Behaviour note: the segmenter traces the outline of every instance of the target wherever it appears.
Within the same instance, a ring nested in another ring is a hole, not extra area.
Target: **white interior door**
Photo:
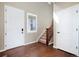
[[[4,33],[5,39],[4,37],[5,41],[5,49],[8,49],[20,46],[24,44],[24,11],[13,7],[7,6],[5,6],[4,14],[5,18],[5,25],[4,23],[5,27],[5,31]]]
[[[72,11],[73,13],[72,8],[68,8],[70,9],[66,9],[56,13],[56,15],[58,18],[59,22],[56,29],[59,29],[55,32],[57,32],[56,35],[57,35],[56,44],[57,46],[56,47],[63,50],[71,53],[76,54],[76,50],[77,52],[76,47],[76,41],[77,43],[76,39],[73,39],[73,18],[72,13],[73,15]]]

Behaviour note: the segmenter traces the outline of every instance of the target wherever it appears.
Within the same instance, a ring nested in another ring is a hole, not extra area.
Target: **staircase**
[[[53,43],[53,23],[50,27],[46,28],[45,32],[43,33],[39,40],[39,42],[40,42],[47,45],[48,46],[52,41]]]

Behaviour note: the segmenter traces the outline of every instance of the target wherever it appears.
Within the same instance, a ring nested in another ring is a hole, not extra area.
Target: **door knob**
[[[23,27],[22,30],[23,32]]]
[[[22,27],[21,31],[22,31],[21,33],[23,34],[23,30],[24,31]]]
[[[56,32],[59,34],[60,34],[60,32]]]

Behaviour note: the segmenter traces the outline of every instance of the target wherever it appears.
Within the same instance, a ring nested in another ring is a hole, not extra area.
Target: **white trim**
[[[58,49],[54,44],[53,48]]]
[[[27,33],[33,33],[37,32],[37,15],[36,15],[32,13],[27,13]],[[31,16],[35,16],[36,17],[35,21],[36,19],[36,29],[32,31],[30,29],[28,21],[29,23],[29,17],[28,19],[29,14]]]
[[[26,43],[22,45],[18,46],[16,47],[18,47],[31,44],[34,43],[38,42],[37,41],[33,41],[33,42]],[[0,50],[0,52],[2,52],[7,50],[9,49],[2,49],[4,50]],[[11,49],[13,48],[8,48]],[[14,48],[16,48],[15,46]]]
[[[6,49],[2,49],[4,50],[0,50],[0,52],[6,51]]]
[[[38,42],[39,41],[34,41],[32,42],[26,43],[23,45],[27,45]]]
[[[26,45],[24,44],[14,47],[5,49],[7,48],[5,48],[2,50],[0,50],[0,52],[1,52],[11,49],[15,48]]]
[[[47,45],[49,45],[53,44],[53,42],[51,42]]]

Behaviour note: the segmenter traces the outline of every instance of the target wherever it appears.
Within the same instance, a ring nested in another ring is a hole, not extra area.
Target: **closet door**
[[[76,54],[77,52],[76,47],[77,49],[76,45],[76,41],[77,43],[76,39],[73,39],[73,10],[72,9],[74,8],[70,8],[66,9],[56,13],[56,14],[58,18],[59,22],[57,28],[58,26],[57,30],[58,28],[57,33],[57,37],[56,42],[57,48],[61,49],[65,51],[69,52],[73,54]],[[58,32],[59,32],[59,33],[58,34]]]

